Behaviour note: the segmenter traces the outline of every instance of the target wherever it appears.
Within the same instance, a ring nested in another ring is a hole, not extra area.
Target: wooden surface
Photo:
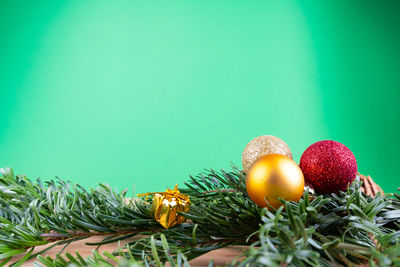
[[[191,261],[190,260],[191,267],[199,267],[208,266],[209,261],[214,258],[214,266],[224,266],[235,258],[239,256],[246,247],[244,246],[234,246],[209,252]],[[91,255],[91,251],[97,247],[95,246],[88,246],[84,244],[87,242],[99,242],[103,240],[106,236],[96,236],[83,240],[72,243],[64,250],[63,254],[66,252],[73,254],[77,251],[83,256],[87,256]],[[63,246],[57,246],[42,254],[43,257],[49,256],[53,257],[62,250]],[[118,248],[115,242],[114,244],[110,244],[104,245],[99,248],[99,252],[101,253],[105,251],[111,252]],[[21,266],[33,266],[33,262],[37,259],[33,259],[25,263]],[[37,247],[34,251],[39,251],[46,247],[52,245],[50,244],[45,246]],[[21,258],[22,258],[23,254],[18,257],[14,257],[13,262],[14,262]],[[125,245],[129,240],[121,241],[121,246]]]

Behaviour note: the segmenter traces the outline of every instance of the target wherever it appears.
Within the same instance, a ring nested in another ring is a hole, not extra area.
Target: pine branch
[[[105,252],[101,255],[94,249],[91,256],[84,258],[77,251],[75,256],[67,252],[64,257],[57,253],[55,258],[38,256],[39,261],[35,266],[45,267],[52,267],[65,266],[71,264],[78,267],[81,266],[93,266],[91,267],[99,266],[112,266],[116,265],[121,266],[139,267],[150,266],[162,266],[160,260],[160,255],[157,249],[155,248],[156,242],[152,238],[152,253],[150,257],[142,254],[139,261],[134,255],[129,252],[124,252],[120,246],[113,254]],[[163,250],[162,252],[171,266],[190,266],[190,265],[186,257],[178,250],[176,259],[171,257],[168,243],[163,234],[161,236]]]
[[[210,193],[205,193],[191,189],[185,190],[193,193],[191,197],[192,207],[189,213],[183,215],[192,221],[166,231],[150,217],[150,207],[151,199],[147,202],[142,199],[136,199],[128,204],[124,202],[125,192],[118,194],[111,190],[108,186],[102,185],[98,188],[87,191],[81,187],[62,180],[50,181],[43,184],[39,179],[35,184],[24,176],[14,176],[10,169],[2,169],[3,176],[0,180],[1,191],[0,203],[5,203],[1,209],[1,234],[4,238],[0,240],[7,249],[15,251],[13,255],[19,254],[32,247],[59,240],[73,240],[80,237],[110,234],[115,237],[111,240],[118,240],[127,236],[153,234],[158,239],[163,232],[168,238],[172,238],[175,242],[171,247],[175,252],[181,249],[193,258],[214,249],[237,243],[243,243],[247,234],[254,232],[258,229],[260,209],[254,206],[245,193],[233,191],[217,191]],[[227,188],[231,186],[236,189],[242,184],[236,181],[238,173],[218,173],[211,171],[204,181],[212,181],[213,186],[207,185],[203,188],[215,189],[221,187]],[[150,248],[148,240],[144,239],[130,245],[134,254],[141,255],[143,250]],[[0,256],[6,261],[12,256],[8,250]],[[109,239],[97,245],[108,243]],[[254,222],[249,225],[248,220]],[[227,204],[231,201],[236,204]]]
[[[1,244],[0,255],[0,260],[6,261],[12,256],[23,252],[32,247],[41,245],[58,240],[71,239],[85,235],[111,234],[115,236],[130,234],[137,234],[144,231],[153,231],[162,228],[150,217],[150,204],[143,201],[136,201],[125,205],[124,198],[126,192],[116,193],[108,186],[102,185],[98,188],[87,191],[82,187],[60,180],[43,183],[39,180],[34,184],[24,176],[14,176],[11,169],[1,169],[3,175],[0,179],[0,240]]]
[[[217,172],[210,170],[190,179],[181,192],[191,195],[191,211],[181,214],[189,220],[185,223],[165,230],[151,218],[150,209],[151,198],[147,201],[143,198],[137,198],[125,204],[125,192],[116,193],[109,186],[101,185],[97,189],[86,190],[79,186],[60,180],[43,183],[39,180],[34,184],[24,176],[14,176],[10,169],[3,169],[0,179],[0,260],[4,265],[12,256],[20,254],[35,246],[55,241],[66,244],[91,235],[112,235],[108,239],[92,245],[96,246],[121,240],[128,237],[145,235],[145,237],[130,242],[123,248],[113,254],[100,256],[95,253],[91,258],[83,259],[78,255],[74,256],[70,255],[65,260],[58,256],[54,259],[38,257],[40,261],[47,266],[57,266],[66,262],[86,264],[106,264],[111,255],[116,264],[131,262],[148,266],[156,266],[165,262],[187,264],[182,258],[190,260],[209,251],[232,245],[251,245],[243,260],[232,264],[251,266],[257,266],[261,264],[302,266],[313,265],[319,266],[360,264],[368,261],[372,264],[399,263],[400,223],[400,196],[396,194],[378,195],[374,197],[366,196],[360,189],[361,182],[357,180],[346,192],[341,192],[337,195],[310,195],[307,190],[299,202],[284,202],[285,208],[272,211],[258,208],[250,199],[245,188],[245,174],[234,167],[232,172]],[[23,261],[35,256],[28,252]]]

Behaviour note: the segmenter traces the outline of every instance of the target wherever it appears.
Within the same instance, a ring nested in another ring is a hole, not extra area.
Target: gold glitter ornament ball
[[[270,154],[262,157],[253,164],[248,173],[246,179],[246,189],[252,201],[260,207],[268,207],[267,202],[274,208],[279,208],[282,204],[279,198],[290,201],[298,201],[303,194],[304,188],[304,177],[300,168],[293,160],[278,154]]]
[[[271,154],[280,154],[285,156],[291,159],[293,159],[292,153],[289,147],[284,141],[277,137],[269,135],[260,136],[255,138],[248,143],[244,149],[242,153],[242,165],[245,172],[247,173],[253,164],[260,158],[266,155]]]

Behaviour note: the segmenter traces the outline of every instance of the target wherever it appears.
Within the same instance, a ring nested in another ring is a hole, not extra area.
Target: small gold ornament
[[[291,159],[293,159],[292,153],[289,147],[284,141],[277,137],[269,135],[263,135],[265,136],[260,136],[253,139],[247,144],[242,153],[242,163],[244,171],[247,173],[253,164],[260,158],[265,155],[270,154],[280,154],[285,156]]]
[[[188,212],[190,207],[190,201],[189,196],[185,194],[181,194],[176,184],[174,189],[168,189],[164,192],[160,192],[140,194],[137,196],[143,196],[154,195],[152,203],[152,207],[151,212],[154,219],[167,229],[171,227],[184,222],[186,218],[178,214],[178,212]]]
[[[247,174],[246,181],[246,189],[251,199],[260,207],[267,207],[266,200],[273,208],[279,208],[282,204],[279,200],[279,198],[286,200],[297,201],[300,199],[303,194],[304,188],[304,176],[299,166],[291,159],[282,155],[276,154],[269,154],[256,161]]]

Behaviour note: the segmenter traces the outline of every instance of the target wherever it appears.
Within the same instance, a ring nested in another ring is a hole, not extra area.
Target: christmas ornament
[[[178,212],[188,212],[190,207],[190,200],[188,195],[182,194],[179,192],[177,184],[174,189],[168,189],[164,192],[149,193],[141,194],[137,196],[146,196],[154,194],[151,211],[153,218],[158,222],[165,228],[167,229],[171,227],[184,222],[186,218],[178,214]]]
[[[356,159],[352,152],[344,145],[335,141],[328,140],[324,141],[320,141],[313,144],[306,149],[302,155],[300,161],[300,168],[302,169],[306,183],[312,186],[317,193],[335,193],[341,190],[346,190],[347,186],[355,179],[357,172],[357,164]]]
[[[272,207],[277,208],[283,204],[279,201],[279,197],[286,200],[298,201],[302,196],[304,189],[304,179],[303,174],[299,166],[291,159],[285,156],[278,154],[269,154],[258,159],[250,169],[246,178],[246,189],[251,199],[260,207],[267,207],[266,200]]]
[[[253,139],[247,144],[242,153],[242,163],[244,171],[247,173],[252,165],[260,158],[265,155],[270,154],[280,154],[285,156],[291,159],[293,158],[291,150],[285,142],[279,138],[274,136],[268,135],[260,136]]]

